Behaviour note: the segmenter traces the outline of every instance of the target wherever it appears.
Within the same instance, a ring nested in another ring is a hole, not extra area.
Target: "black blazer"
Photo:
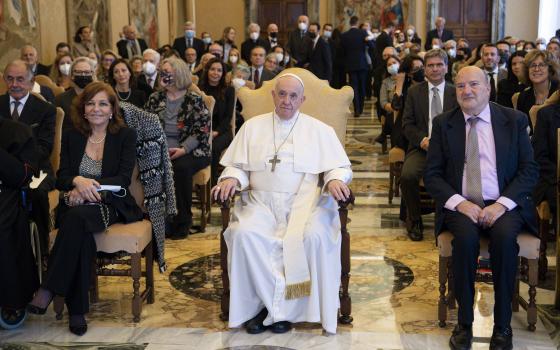
[[[42,75],[49,76],[50,74],[50,67],[37,62],[35,71],[33,72],[35,76],[38,75]]]
[[[176,50],[179,54],[182,59],[185,60],[185,51],[187,47],[186,44],[186,39],[184,36],[177,38],[174,41],[172,48]],[[195,50],[197,53],[197,59],[198,61],[205,52],[205,47],[204,43],[201,39],[197,38],[193,38],[192,45],[192,46]]]
[[[387,47],[393,47],[393,41],[391,37],[385,31],[381,31],[380,35],[377,38],[375,42],[375,54],[376,52],[375,60],[376,64],[382,64],[383,60],[382,55],[383,50]]]
[[[428,136],[429,130],[429,87],[428,82],[422,82],[411,87],[408,91],[403,113],[402,122],[403,133],[409,142],[409,150],[416,148],[420,149],[420,144],[423,138]],[[458,106],[454,86],[446,82],[444,90],[443,112],[448,111]]]
[[[137,79],[137,89],[138,89],[144,92],[147,99],[153,92],[159,90],[160,86],[160,75],[161,74],[157,73],[155,79],[154,87],[153,88],[148,84],[146,76],[144,74],[140,74]]]
[[[40,86],[40,95],[44,97],[47,101],[48,102],[54,105],[55,103],[55,97],[53,91],[47,86]]]
[[[332,61],[331,50],[329,45],[326,41],[319,37],[314,49],[312,41],[309,50],[309,64],[308,69],[320,79],[325,80],[331,81],[332,77]]]
[[[344,53],[344,62],[345,70],[348,72],[363,70],[367,70],[368,66],[365,54],[366,47],[371,46],[370,42],[366,43],[367,32],[364,30],[356,28],[351,28],[341,35],[341,46]]]
[[[309,44],[311,40],[307,34],[307,30],[304,34],[302,38],[300,29],[296,29],[289,33],[287,46],[287,50],[291,57],[297,61],[296,64],[297,67],[302,67],[308,62],[309,50]]]
[[[34,137],[36,140],[36,150],[37,150],[39,170],[43,170],[51,175],[52,169],[50,162],[50,157],[54,142],[56,111],[55,106],[36,97],[30,93],[28,98],[19,117],[19,121],[30,126]],[[11,118],[9,98],[8,94],[0,96],[0,114],[6,118]]]
[[[523,84],[521,84],[516,80],[507,79],[498,80],[497,93],[497,103],[505,107],[513,108],[512,97],[515,93],[523,91],[527,87]]]
[[[136,160],[136,141],[137,137],[135,129],[124,127],[119,130],[116,134],[107,133],[104,147],[102,165],[102,174],[100,179],[95,179],[102,185],[117,185],[127,189],[126,195],[122,198],[113,196],[113,201],[111,202],[125,222],[132,222],[141,219],[142,213],[136,204],[128,189],[130,185],[133,170]],[[83,157],[87,143],[88,137],[84,135],[74,128],[63,132],[61,146],[60,168],[57,173],[56,188],[62,191],[69,191],[73,189],[72,180],[79,175],[79,167]]]
[[[128,52],[127,48],[128,40],[124,39],[122,39],[117,42],[118,53],[121,57],[126,59],[130,59],[132,57],[128,57]],[[140,48],[141,53],[137,53],[141,56],[144,51],[148,48],[147,44],[144,39],[140,38],[137,38]],[[182,54],[184,55],[184,51]]]
[[[272,80],[275,76],[275,74],[267,69],[263,67],[261,74],[259,78],[259,83],[254,87],[257,89],[261,87],[264,81]],[[250,67],[251,76],[250,76],[249,80],[253,82],[254,76],[254,68]]]
[[[529,119],[529,112],[532,106],[535,105],[535,96],[533,87],[529,86],[524,90],[520,92],[517,103],[517,110],[522,111]],[[559,82],[555,80],[552,80],[551,83],[548,98],[558,89]],[[530,121],[529,125],[532,135],[534,127]]]
[[[270,48],[270,46],[269,42],[259,37],[256,42],[251,39],[250,38],[244,41],[241,45],[241,58],[246,61],[250,66],[251,64],[251,52],[254,47],[259,46],[263,47],[265,50],[265,55],[269,52]]]
[[[431,49],[432,41],[433,38],[440,38],[440,41],[441,40],[443,44],[448,40],[454,39],[454,36],[453,31],[448,30],[443,28],[442,35],[443,36],[439,37],[438,34],[437,29],[433,29],[427,33],[427,36],[425,44],[425,50],[429,50]]]
[[[531,195],[538,178],[538,167],[533,158],[533,152],[527,132],[527,118],[522,113],[490,102],[491,120],[495,143],[497,175],[500,195],[507,197],[516,203],[527,227],[531,232],[536,233],[535,207]],[[465,147],[466,137],[464,116],[460,108],[455,108],[436,117],[433,121],[431,140],[427,155],[426,167],[423,178],[427,189],[436,202],[436,218],[435,233],[439,234],[443,228],[445,211],[444,206],[448,199],[455,194],[462,194],[462,181],[465,158]]]
[[[560,104],[554,104],[542,108],[538,111],[536,123],[532,139],[535,161],[538,163],[540,172],[539,181],[535,189],[534,201],[538,204],[544,200],[547,192],[551,186],[555,186],[557,182],[557,169],[558,155],[557,150],[558,144],[557,135],[557,131],[560,126]]]

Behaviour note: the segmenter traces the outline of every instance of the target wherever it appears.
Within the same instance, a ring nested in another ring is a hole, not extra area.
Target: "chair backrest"
[[[191,76],[192,84],[197,85],[198,85],[199,81],[199,77],[197,75],[193,74]]]
[[[53,147],[51,152],[50,159],[51,165],[55,174],[58,170],[60,165],[60,156],[61,144],[62,130],[63,122],[65,114],[61,107],[57,107],[56,110],[55,131]]]
[[[560,213],[560,196],[556,195],[556,199],[557,203],[556,208],[556,219],[557,217],[556,224],[556,232],[560,232],[560,231],[558,231],[560,228],[560,220],[558,220]],[[558,129],[557,130],[557,152],[560,152],[560,128]],[[560,179],[560,162],[557,162],[557,180]],[[560,154],[560,153],[556,153],[559,154]]]
[[[35,75],[35,80],[39,85],[48,87],[52,90],[54,95],[57,96],[65,91],[65,89],[64,88],[57,85],[51,80],[51,78],[45,75],[37,75],[36,77]]]
[[[539,110],[544,107],[553,104],[559,103],[560,101],[560,91],[556,91],[541,105],[533,105],[530,110],[529,112],[529,116],[533,126],[534,127],[536,126],[537,116]]]
[[[0,95],[5,94],[8,90],[8,88],[3,78],[3,75],[0,71]]]
[[[517,109],[518,100],[520,93],[521,92],[516,92],[518,93],[513,94],[511,100],[512,100],[512,104],[514,109]]]
[[[261,114],[269,113],[274,110],[274,105],[271,92],[274,88],[277,79],[282,75],[286,73],[291,73],[296,75],[303,80],[305,87],[305,93],[306,99],[301,108],[301,112],[309,115],[333,127],[340,141],[344,146],[345,142],[347,120],[350,114],[350,106],[354,95],[351,87],[346,86],[339,90],[331,88],[326,80],[321,80],[307,70],[299,68],[290,68],[283,71],[276,77],[269,81],[265,81],[260,89],[252,90],[244,86],[238,92],[238,98],[243,107],[242,116],[246,120]]]
[[[129,190],[131,194],[135,200],[136,204],[141,208],[144,213],[147,213],[146,208],[144,205],[144,189],[142,184],[140,180],[140,176],[138,166],[136,162],[133,172],[130,185]]]

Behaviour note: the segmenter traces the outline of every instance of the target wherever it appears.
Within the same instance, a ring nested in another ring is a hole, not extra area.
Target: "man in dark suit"
[[[401,185],[402,197],[407,210],[408,234],[411,240],[418,241],[423,240],[423,227],[421,218],[420,197],[420,187],[419,183],[425,168],[426,160],[426,153],[429,148],[433,118],[445,111],[455,108],[457,104],[454,87],[445,81],[447,70],[448,57],[445,51],[441,49],[434,49],[427,52],[425,56],[425,76],[427,80],[410,88],[405,103],[402,122],[403,132],[409,143],[401,175]]]
[[[375,41],[375,66],[383,65],[383,53],[386,47],[393,47],[393,41],[392,37],[395,27],[395,26],[392,22],[388,22]],[[378,83],[381,84],[381,82]]]
[[[307,34],[308,29],[309,25],[309,18],[304,15],[300,15],[297,22],[298,27],[289,33],[287,47],[288,52],[295,61],[296,67],[303,67],[308,61],[310,44],[309,44],[311,40]]]
[[[122,30],[125,38],[118,41],[117,44],[118,52],[121,57],[126,59],[130,59],[134,56],[141,56],[142,54],[148,47],[144,39],[137,37],[135,28],[131,25],[125,25]]]
[[[44,75],[49,76],[50,72],[50,68],[38,62],[38,54],[37,49],[30,45],[24,45],[20,51],[20,58],[29,65],[33,75]]]
[[[425,51],[430,50],[432,45],[432,39],[439,38],[442,43],[444,43],[448,40],[454,39],[454,35],[452,31],[445,29],[445,25],[446,21],[444,17],[437,17],[435,22],[436,28],[428,32],[425,44]]]
[[[274,78],[275,74],[264,67],[265,60],[266,54],[265,48],[258,46],[253,48],[251,52],[251,65],[250,72],[251,70],[251,75],[249,80],[252,81],[257,89],[261,87],[264,81],[270,80]]]
[[[354,16],[350,18],[350,29],[341,35],[341,44],[345,57],[345,69],[350,77],[350,84],[354,90],[354,116],[359,117],[363,112],[366,86],[366,82],[368,66],[365,54],[366,48],[372,45],[371,41],[365,40],[368,36],[367,32],[358,28],[358,17]]]
[[[251,55],[253,48],[258,47],[256,46],[263,47],[267,53],[270,49],[270,44],[264,39],[260,38],[260,26],[256,23],[250,23],[247,30],[249,37],[241,45],[241,55],[242,59],[249,63],[251,60]]]
[[[30,93],[34,82],[33,73],[28,65],[23,60],[16,60],[9,63],[4,70],[4,79],[8,88],[8,93],[0,97],[0,115],[4,118],[10,118],[29,125],[36,142],[36,151],[38,163],[38,171],[45,172],[47,176],[37,189],[30,191],[32,203],[32,215],[38,227],[41,240],[41,250],[44,254],[48,254],[48,240],[50,219],[49,212],[48,192],[54,188],[54,175],[50,161],[50,157],[54,142],[56,111],[55,107]]]
[[[153,92],[159,89],[159,74],[158,69],[161,56],[158,52],[152,49],[146,49],[143,54],[143,71],[138,78],[138,88],[145,92],[146,96],[150,96]]]
[[[185,35],[181,37],[175,38],[172,48],[182,55],[185,52],[186,48],[193,47],[197,52],[197,57],[201,57],[205,52],[205,45],[203,41],[195,36],[196,35],[194,22],[188,21],[184,24]],[[184,59],[183,55],[181,58]]]
[[[483,65],[483,69],[486,74],[491,87],[490,98],[491,102],[497,102],[497,87],[499,81],[507,78],[508,74],[507,69],[503,68],[499,68],[499,64],[500,60],[499,52],[497,48],[494,44],[486,44],[482,47],[481,58]]]
[[[460,70],[456,78],[456,93],[460,107],[443,114],[434,119],[432,136],[428,153],[424,182],[437,204],[435,233],[448,229],[453,235],[452,265],[455,296],[458,302],[458,323],[449,342],[452,349],[470,349],[472,341],[472,331],[475,276],[479,251],[479,235],[487,235],[490,239],[489,248],[495,297],[494,312],[494,327],[489,349],[512,349],[512,331],[510,326],[512,311],[512,298],[517,268],[518,251],[517,236],[523,227],[535,234],[535,208],[531,195],[538,178],[538,167],[533,158],[533,152],[527,132],[528,120],[523,113],[489,102],[490,87],[485,74],[478,67],[470,66]]]
[[[318,23],[311,23],[309,27],[308,34],[311,39],[311,46],[309,50],[310,53],[309,58],[309,62],[306,68],[318,77],[319,79],[331,81],[332,77],[332,60],[330,48],[327,42],[320,37],[319,34],[320,27]]]
[[[266,41],[269,48],[268,52],[269,51],[273,50],[274,48],[275,47],[279,45],[283,46],[283,44],[278,40],[278,36],[279,32],[277,24],[273,23],[270,23],[267,28],[267,32],[268,36],[265,40]]]

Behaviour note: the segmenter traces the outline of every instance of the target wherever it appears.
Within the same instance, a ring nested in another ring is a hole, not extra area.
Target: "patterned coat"
[[[201,96],[191,92],[187,92],[181,105],[177,118],[177,126],[179,130],[179,143],[183,142],[191,135],[195,135],[199,143],[197,147],[192,152],[193,156],[198,157],[211,157],[210,133],[211,131],[211,116]],[[163,90],[152,93],[145,106],[145,110],[159,116],[160,122],[163,128],[167,104],[166,92]]]

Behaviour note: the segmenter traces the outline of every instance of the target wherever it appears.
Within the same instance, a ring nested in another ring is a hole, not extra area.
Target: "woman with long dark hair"
[[[524,59],[526,52],[524,51],[515,51],[510,57],[507,64],[508,77],[499,81],[497,91],[497,103],[503,106],[513,108],[512,97],[515,93],[523,91],[526,87],[523,83]]]
[[[111,65],[108,71],[108,79],[111,86],[115,89],[120,101],[128,102],[142,109],[147,99],[144,91],[137,89],[136,80],[131,67],[125,59],[116,59]]]

